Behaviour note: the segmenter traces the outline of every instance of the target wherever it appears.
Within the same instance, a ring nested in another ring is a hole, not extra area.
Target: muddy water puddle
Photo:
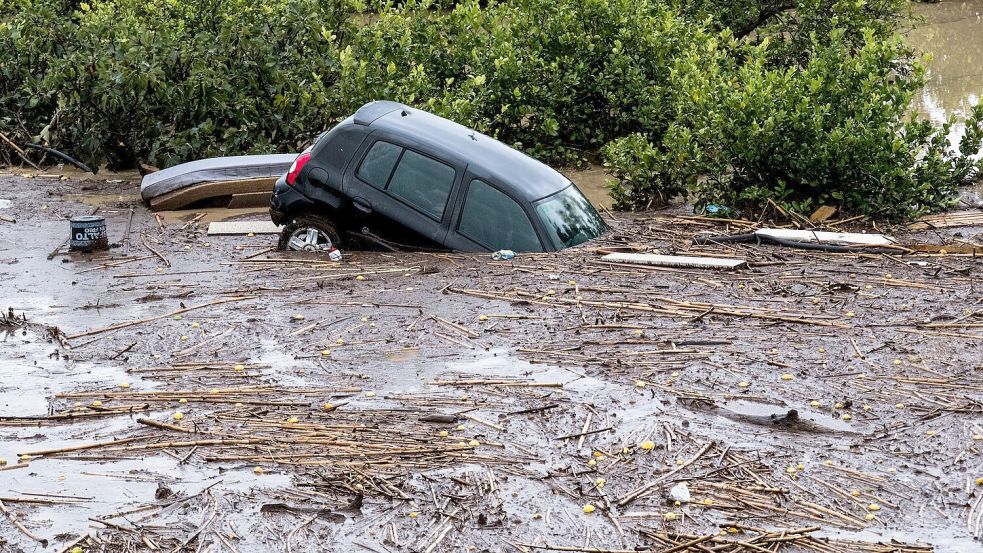
[[[827,431],[853,433],[857,431],[856,427],[849,424],[840,419],[808,409],[804,409],[800,406],[794,408],[784,404],[773,404],[742,400],[720,402],[719,407],[733,415],[744,418],[755,417],[762,419],[767,418],[781,418],[787,416],[790,410],[795,409],[797,419],[815,431]]]
[[[191,496],[217,484],[222,494],[251,493],[264,490],[282,489],[289,486],[291,479],[287,474],[267,473],[259,480],[248,467],[227,469],[214,466],[195,466],[181,463],[179,459],[163,456],[148,456],[140,459],[117,459],[112,462],[64,459],[32,462],[29,468],[0,472],[0,495],[53,502],[49,504],[32,504],[30,510],[22,510],[21,520],[27,525],[50,537],[54,532],[61,536],[77,536],[96,527],[91,520],[157,503],[161,493]],[[140,512],[114,519],[114,523],[126,525],[141,519]]]
[[[983,547],[980,542],[967,536],[955,536],[950,532],[928,527],[917,527],[913,528],[891,528],[883,530],[866,529],[861,531],[854,531],[827,529],[820,531],[816,535],[826,538],[840,540],[853,540],[857,542],[872,543],[882,543],[892,540],[913,544],[930,544],[934,549],[934,553],[967,553],[983,551]]]

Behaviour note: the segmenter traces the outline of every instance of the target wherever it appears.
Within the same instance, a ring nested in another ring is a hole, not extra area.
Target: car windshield
[[[545,198],[536,204],[536,211],[544,224],[556,248],[561,249],[578,245],[602,234],[607,228],[604,222],[595,209],[573,184],[561,191]]]

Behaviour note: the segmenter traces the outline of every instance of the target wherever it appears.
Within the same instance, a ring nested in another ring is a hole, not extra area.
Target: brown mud
[[[413,552],[670,551],[962,552],[979,550],[983,465],[983,261],[965,254],[830,254],[745,244],[692,247],[692,235],[744,231],[754,223],[709,221],[677,211],[610,215],[613,232],[582,248],[502,262],[477,254],[347,252],[343,262],[269,252],[274,236],[207,236],[199,212],[155,216],[140,204],[135,183],[0,175],[0,214],[17,222],[0,222],[0,454],[8,463],[0,469],[0,551],[325,551]],[[604,264],[600,252],[615,247],[748,258],[750,268],[730,273]],[[68,218],[96,210],[106,218],[113,249],[97,254],[67,254]],[[888,229],[907,242],[979,245],[982,228],[961,228],[914,233]],[[692,499],[676,505],[668,490],[685,482]],[[207,218],[264,218],[255,213],[207,213]]]

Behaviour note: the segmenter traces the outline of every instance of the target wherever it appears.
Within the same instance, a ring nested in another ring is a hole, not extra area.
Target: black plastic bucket
[[[71,228],[70,249],[78,251],[109,250],[109,244],[105,218],[101,216],[90,215],[73,217],[70,221]]]

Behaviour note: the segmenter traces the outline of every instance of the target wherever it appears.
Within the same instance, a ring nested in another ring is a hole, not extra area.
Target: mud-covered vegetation
[[[675,1],[661,0],[519,0],[503,2],[364,4],[346,0],[92,0],[0,0],[0,129],[18,141],[46,142],[91,163],[130,167],[140,158],[162,166],[209,155],[298,150],[320,131],[370,99],[394,99],[425,108],[491,134],[546,161],[568,165],[601,158],[619,180],[611,188],[617,204],[628,209],[656,205],[683,195],[748,211],[771,199],[801,211],[826,202],[849,212],[897,219],[948,206],[956,186],[976,178],[979,169],[964,154],[978,152],[983,116],[970,117],[961,151],[947,141],[948,130],[908,117],[909,100],[922,84],[923,70],[915,54],[896,36],[908,6],[904,0]]]

